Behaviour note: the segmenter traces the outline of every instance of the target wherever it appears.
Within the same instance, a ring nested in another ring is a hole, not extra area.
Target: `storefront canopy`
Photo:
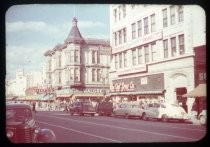
[[[110,93],[109,96],[123,95],[132,95],[137,94],[142,95],[155,94],[163,94],[163,91],[165,90],[158,90],[154,91],[142,91],[128,92],[124,92]]]
[[[188,93],[187,93],[181,96],[184,97],[206,97],[206,84],[199,84],[196,88]]]

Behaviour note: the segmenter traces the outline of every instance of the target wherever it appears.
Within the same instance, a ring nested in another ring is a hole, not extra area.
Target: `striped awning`
[[[119,95],[132,95],[137,94],[141,95],[146,94],[163,94],[163,91],[165,90],[158,90],[156,91],[142,91],[128,92],[121,92],[113,93],[109,93],[110,96]]]
[[[206,84],[199,84],[196,88],[188,93],[187,93],[181,96],[184,97],[206,97]]]
[[[103,94],[99,93],[95,94],[86,93],[88,94],[84,93],[82,94],[75,94],[71,97],[75,98],[80,97],[84,98],[95,97],[103,97]]]

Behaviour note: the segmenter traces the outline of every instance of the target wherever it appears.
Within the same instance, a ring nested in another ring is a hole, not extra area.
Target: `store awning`
[[[196,88],[188,93],[187,93],[181,96],[184,97],[206,97],[206,84],[199,84]]]
[[[158,90],[156,91],[142,91],[128,92],[121,92],[113,93],[109,93],[110,96],[121,95],[133,95],[136,94],[134,95],[139,94],[139,95],[146,94],[163,94],[163,91],[165,90]]]
[[[56,99],[65,98],[70,98],[74,95],[72,94],[57,94]]]
[[[94,94],[86,93],[88,94],[83,93],[85,94],[75,94],[71,97],[75,98],[79,98],[77,97],[82,98],[96,97],[103,97],[103,94]]]

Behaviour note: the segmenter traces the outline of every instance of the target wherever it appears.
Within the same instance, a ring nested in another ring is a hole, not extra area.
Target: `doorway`
[[[176,97],[179,105],[183,107],[186,112],[188,113],[187,102],[187,98],[186,97],[182,97],[182,95],[187,93],[187,91],[186,87],[179,87],[175,89],[176,93]]]

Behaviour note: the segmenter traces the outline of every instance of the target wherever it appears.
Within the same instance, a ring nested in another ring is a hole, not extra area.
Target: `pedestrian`
[[[37,113],[36,112],[36,103],[35,100],[32,104],[32,108],[33,112]]]

